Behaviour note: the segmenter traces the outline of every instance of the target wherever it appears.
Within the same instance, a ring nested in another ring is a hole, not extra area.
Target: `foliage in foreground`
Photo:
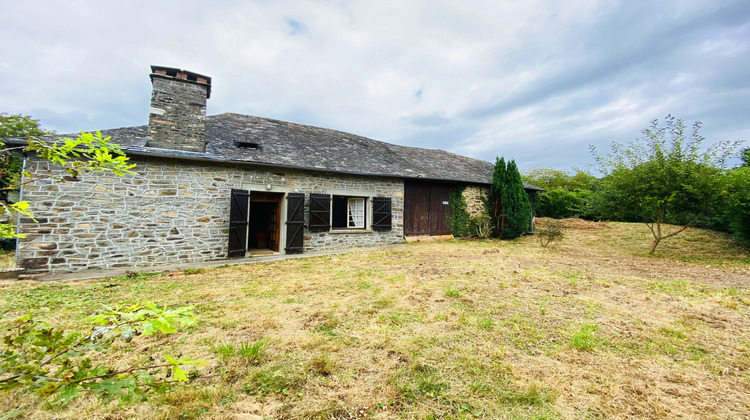
[[[145,400],[150,393],[163,393],[176,383],[188,381],[188,376],[181,366],[203,364],[199,361],[164,355],[164,362],[160,363],[149,359],[137,366],[122,369],[114,367],[116,361],[110,356],[105,362],[95,364],[91,357],[97,353],[106,358],[117,338],[124,343],[131,343],[134,337],[175,333],[179,327],[190,327],[196,322],[191,307],[165,308],[150,302],[143,302],[121,310],[108,308],[89,318],[95,329],[90,333],[66,332],[30,315],[17,319],[3,339],[0,366],[0,390],[21,388],[44,397],[53,397],[53,404],[64,404],[85,392],[90,392],[107,402],[119,398],[121,405]]]
[[[52,134],[39,128],[39,122],[27,116],[17,115],[0,115],[0,139],[14,137],[29,137],[27,146],[7,147],[0,141],[0,215],[12,216],[18,214],[33,218],[28,203],[24,201],[9,204],[7,196],[8,191],[17,189],[22,185],[42,179],[55,179],[59,181],[68,181],[90,172],[110,172],[118,176],[134,173],[129,170],[136,166],[130,163],[119,145],[110,142],[110,137],[104,138],[98,130],[95,134],[82,132],[77,138],[63,138],[52,143],[48,143],[33,136]],[[51,171],[46,174],[33,173],[21,171],[19,153],[34,153],[40,158],[59,166],[70,175],[61,178]],[[0,224],[0,238],[24,237],[15,233],[15,227],[9,224]]]

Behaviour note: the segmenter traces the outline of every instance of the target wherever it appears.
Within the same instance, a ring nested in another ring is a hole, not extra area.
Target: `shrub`
[[[564,238],[563,227],[562,223],[558,221],[550,221],[544,227],[537,230],[537,234],[539,235],[540,239],[540,243],[542,247],[546,247],[551,241],[558,240]]]

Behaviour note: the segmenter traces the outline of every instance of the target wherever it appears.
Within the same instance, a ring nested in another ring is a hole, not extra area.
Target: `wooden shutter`
[[[309,227],[309,232],[326,232],[330,230],[330,219],[331,199],[330,195],[324,194],[310,194],[310,208],[309,212],[310,216]]]
[[[285,251],[289,254],[303,253],[303,246],[304,234],[303,230],[304,226],[304,194],[298,193],[289,193],[287,197],[286,246]]]
[[[240,257],[245,255],[247,249],[248,213],[249,208],[248,203],[248,198],[249,194],[247,190],[233,189],[231,191],[230,216],[228,253],[228,257]]]
[[[389,197],[372,197],[373,217],[372,229],[376,231],[388,231],[392,229],[392,219],[391,198]]]

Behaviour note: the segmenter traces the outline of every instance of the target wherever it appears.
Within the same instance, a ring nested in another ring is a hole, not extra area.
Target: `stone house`
[[[447,235],[448,194],[455,185],[468,185],[464,193],[470,209],[481,212],[480,196],[488,190],[493,167],[491,163],[442,151],[394,145],[338,131],[265,118],[229,113],[206,117],[206,104],[211,92],[211,78],[181,69],[152,66],[151,78],[153,89],[148,125],[105,130],[101,133],[122,146],[136,168],[137,175],[116,176],[104,173],[92,173],[73,181],[41,180],[24,186],[20,198],[29,202],[38,223],[21,217],[18,228],[27,237],[18,241],[17,252],[18,264],[30,273],[69,272],[89,269],[144,268],[166,264],[196,262],[267,253],[292,253],[400,243],[410,235]],[[25,170],[35,174],[54,169],[49,163],[30,156],[25,160]],[[6,144],[20,144],[20,140],[6,140]]]

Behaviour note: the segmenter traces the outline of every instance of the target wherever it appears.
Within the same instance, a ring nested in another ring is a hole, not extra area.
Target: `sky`
[[[590,144],[605,152],[612,141],[627,142],[637,138],[650,121],[671,114],[688,122],[701,121],[707,143],[723,140],[750,140],[750,0],[712,0],[420,1],[416,0],[316,1],[289,0],[229,1],[0,0],[0,112],[31,115],[45,128],[67,133],[147,124],[151,91],[150,64],[180,68],[213,77],[207,115],[234,112],[335,129],[395,144],[440,149],[493,162],[498,155],[515,160],[522,171],[536,168],[585,169],[593,162]]]

